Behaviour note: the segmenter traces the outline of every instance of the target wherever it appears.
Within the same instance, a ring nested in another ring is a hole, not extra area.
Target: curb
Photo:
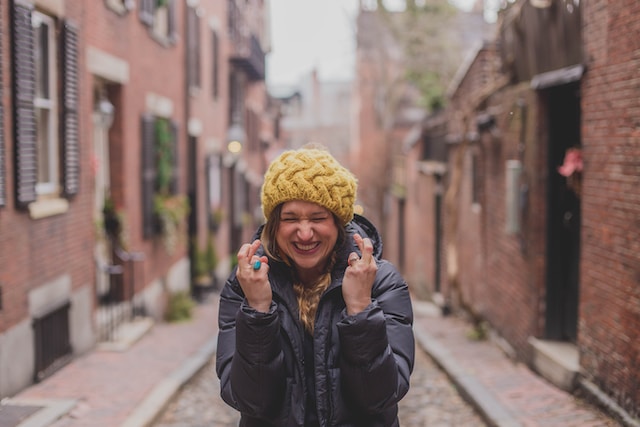
[[[414,334],[419,345],[436,363],[447,375],[458,388],[461,395],[466,400],[475,407],[480,414],[491,427],[523,427],[523,424],[513,416],[509,410],[496,399],[492,392],[485,387],[456,362],[454,357],[446,348],[442,346],[426,332],[416,329],[414,323]]]
[[[217,335],[208,341],[192,356],[188,359],[177,369],[155,386],[151,391],[126,420],[122,423],[120,427],[149,427],[184,384],[185,384],[199,372],[210,360],[215,353],[217,348]]]

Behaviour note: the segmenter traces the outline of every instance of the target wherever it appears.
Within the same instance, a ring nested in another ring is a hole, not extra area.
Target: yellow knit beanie
[[[284,202],[296,200],[308,201],[321,205],[335,214],[344,226],[353,218],[357,181],[353,174],[341,165],[327,150],[316,148],[302,148],[297,150],[286,151],[279,155],[270,165],[265,175],[261,195],[262,208],[265,218],[269,218],[274,208]]]

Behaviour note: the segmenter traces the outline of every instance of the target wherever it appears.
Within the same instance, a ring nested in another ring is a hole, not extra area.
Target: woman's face
[[[312,280],[323,272],[327,262],[331,255],[338,237],[338,229],[332,213],[327,209],[314,203],[302,201],[291,201],[283,203],[280,215],[278,228],[276,232],[276,242],[281,254],[289,257],[293,262],[302,280]]]

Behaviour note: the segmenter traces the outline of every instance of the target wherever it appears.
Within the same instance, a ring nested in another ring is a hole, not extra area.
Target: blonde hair
[[[313,335],[315,323],[315,318],[320,298],[331,282],[331,273],[325,273],[320,279],[311,286],[305,286],[301,283],[297,282],[292,286],[296,294],[299,308],[299,317],[305,329],[309,334]]]

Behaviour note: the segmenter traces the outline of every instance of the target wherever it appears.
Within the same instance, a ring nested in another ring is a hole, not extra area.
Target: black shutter
[[[6,204],[5,163],[4,136],[4,103],[0,101],[0,206],[5,206]],[[2,16],[0,16],[0,58],[3,58],[3,51],[2,47],[3,43],[3,27]],[[3,100],[3,90],[4,86],[0,83],[0,100]],[[0,82],[3,82],[2,62],[0,64]]]
[[[155,7],[155,0],[140,0],[139,5],[139,17],[141,22],[148,26],[153,26]]]
[[[31,21],[33,6],[16,0],[12,4],[12,59],[14,120],[15,160],[15,187],[17,206],[24,207],[36,200],[37,167],[36,144],[36,119],[34,106],[35,86],[34,34]]]
[[[149,115],[143,115],[141,119],[141,171],[142,213],[142,218],[143,238],[151,238],[155,233],[155,217],[153,211],[153,206],[155,191],[156,172],[155,171],[155,120],[153,116]]]
[[[78,32],[76,27],[66,22],[63,28],[63,79],[62,142],[63,168],[63,186],[65,194],[69,196],[77,194],[80,180],[79,173],[80,162],[79,155],[78,104],[79,93],[78,84],[79,77],[78,68]]]
[[[216,30],[212,30],[212,94],[214,99],[217,99],[219,95],[219,39]]]
[[[172,139],[173,158],[172,177],[170,186],[170,190],[171,194],[177,194],[179,191],[179,179],[181,172],[179,165],[178,135],[178,126],[175,121],[171,121],[170,124]]]

